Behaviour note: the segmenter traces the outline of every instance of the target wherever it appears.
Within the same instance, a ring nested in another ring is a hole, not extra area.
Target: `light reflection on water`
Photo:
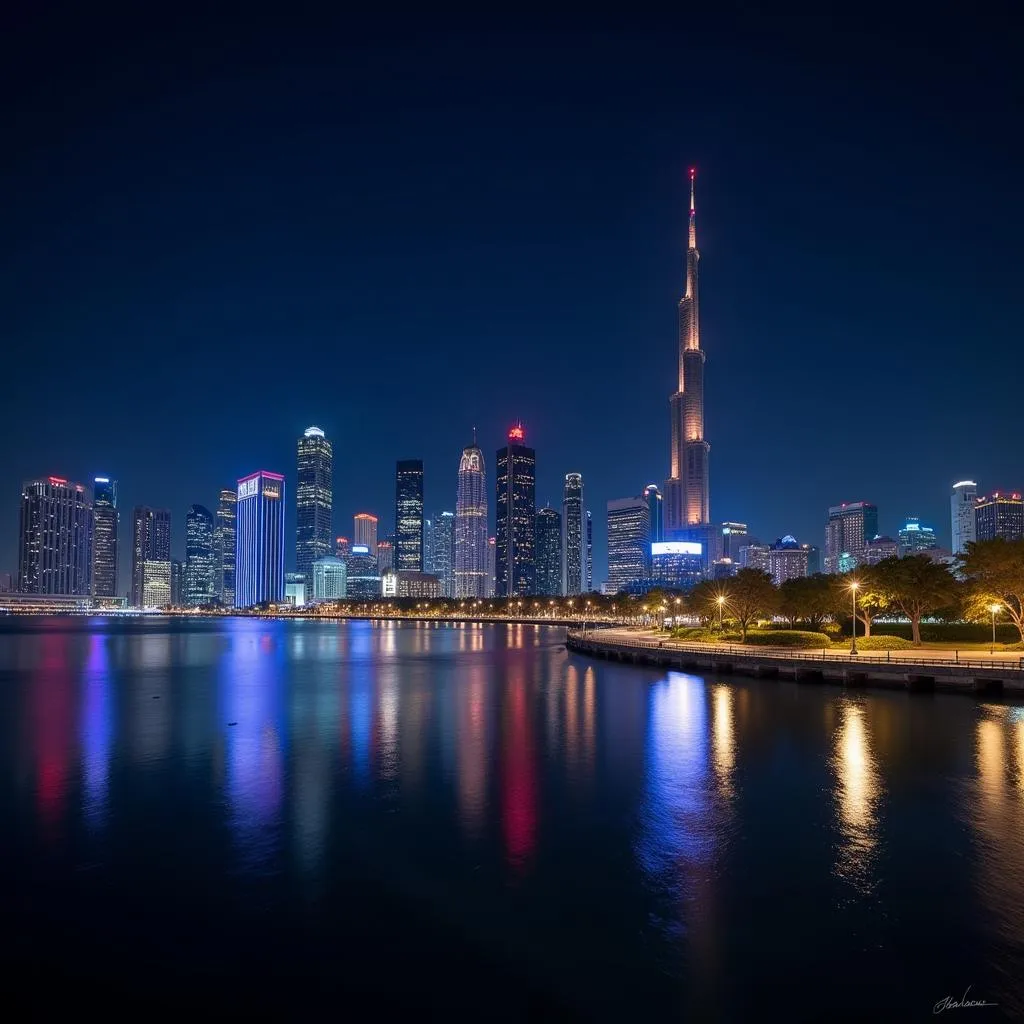
[[[1016,1008],[1024,960],[1024,709],[953,698],[927,698],[729,681],[592,662],[566,653],[558,630],[527,626],[290,623],[267,621],[109,623],[99,620],[0,630],[0,753],[5,769],[0,798],[19,840],[3,851],[6,877],[24,882],[45,855],[72,874],[84,863],[116,893],[128,865],[166,856],[146,847],[149,824],[195,829],[194,849],[215,849],[222,832],[231,840],[227,861],[189,861],[198,893],[235,884],[292,886],[317,896],[301,902],[310,915],[336,892],[330,920],[358,919],[362,889],[378,885],[440,909],[489,954],[566,964],[543,983],[575,998],[612,998],[616,985],[675,994],[700,1016],[733,1016],[791,964],[784,953],[831,926],[836,907],[861,911],[855,940],[831,930],[820,983],[840,986],[865,949],[953,948],[971,934],[962,970],[1003,1005]],[[900,934],[938,892],[950,916],[928,925],[939,934]],[[905,971],[893,957],[893,985],[930,978],[927,958]],[[574,989],[572,959],[589,981]],[[62,875],[37,875],[58,892]]]

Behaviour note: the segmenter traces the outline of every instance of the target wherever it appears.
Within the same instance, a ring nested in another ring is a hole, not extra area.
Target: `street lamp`
[[[994,654],[994,648],[996,641],[996,615],[1002,606],[998,603],[994,603],[990,605],[990,610],[992,614],[992,646],[990,650],[990,653]]]
[[[852,634],[852,641],[850,655],[858,655],[856,640],[857,618],[856,608],[857,592],[859,585],[858,581],[853,581],[850,585],[852,600],[853,621]]]
[[[723,630],[723,607],[726,600],[726,596],[720,594],[717,598],[719,623],[719,629],[721,633]]]

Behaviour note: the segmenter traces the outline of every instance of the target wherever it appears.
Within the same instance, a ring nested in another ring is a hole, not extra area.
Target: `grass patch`
[[[722,641],[723,635],[720,631],[704,627],[680,627],[672,630],[671,635],[672,639],[687,642],[718,643]]]
[[[807,631],[776,629],[752,629],[747,632],[746,644],[754,646],[776,646],[781,647],[826,649],[832,646],[832,640],[827,634]],[[735,633],[736,641],[740,640],[740,635]]]
[[[899,636],[883,635],[873,635],[869,637],[857,637],[857,650],[872,651],[913,650],[915,645],[909,640]],[[834,647],[849,650],[850,644],[849,640],[836,641]]]

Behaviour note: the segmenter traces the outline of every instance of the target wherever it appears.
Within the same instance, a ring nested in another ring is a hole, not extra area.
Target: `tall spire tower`
[[[679,367],[678,390],[670,397],[671,419],[671,455],[670,476],[666,483],[665,530],[679,531],[708,524],[709,520],[708,458],[710,447],[704,436],[704,401],[703,382],[705,355],[700,345],[698,293],[698,274],[699,254],[696,244],[695,209],[695,169],[690,169],[690,201],[685,291],[678,305],[679,341]]]

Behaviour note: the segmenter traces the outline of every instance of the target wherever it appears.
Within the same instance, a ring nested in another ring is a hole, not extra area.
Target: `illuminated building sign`
[[[353,545],[350,552],[354,555],[369,555],[369,547],[366,545]]]
[[[511,428],[508,433],[508,440],[511,442],[524,441],[525,434],[521,424],[518,424]]]
[[[661,555],[691,555],[700,556],[702,552],[702,544],[698,542],[671,541],[669,542],[656,542],[651,545],[651,552],[654,557]]]
[[[265,483],[262,494],[266,498],[279,499],[281,495],[280,486],[276,483]]]
[[[240,500],[254,496],[258,493],[258,477],[254,476],[246,480],[241,481],[238,486],[237,498]]]

